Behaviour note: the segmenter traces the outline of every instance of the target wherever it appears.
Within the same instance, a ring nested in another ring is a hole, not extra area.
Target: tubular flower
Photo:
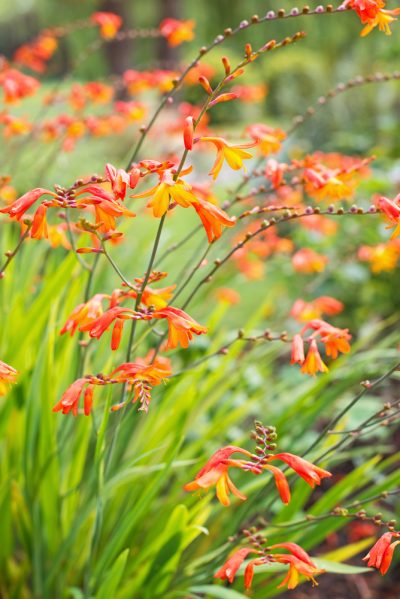
[[[122,364],[110,374],[116,382],[128,383],[133,388],[134,392],[132,403],[138,402],[140,405],[139,410],[147,412],[151,399],[151,389],[165,381],[171,374],[171,369],[169,361],[165,358],[156,358],[153,363],[148,364],[146,360],[139,359],[135,362]],[[112,411],[116,411],[122,408],[126,404],[118,404],[112,407]]]
[[[9,214],[10,217],[19,220],[23,217],[25,213],[38,199],[44,195],[49,195],[55,197],[54,193],[46,189],[42,188],[36,188],[29,191],[6,207],[1,209],[0,212]]]
[[[292,343],[291,360],[291,364],[303,364],[305,360],[304,345],[303,337],[299,334],[295,334],[293,338]]]
[[[321,356],[319,352],[317,343],[315,339],[312,339],[307,355],[303,363],[301,370],[302,373],[312,375],[310,376],[315,376],[316,372],[328,372],[328,368],[322,360]]]
[[[311,562],[311,564],[300,559],[294,555],[280,554],[275,554],[273,557],[273,561],[277,563],[288,564],[289,566],[289,570],[283,581],[279,584],[277,588],[285,586],[289,589],[295,589],[299,582],[299,574],[303,575],[312,582],[314,587],[318,584],[315,579],[315,576],[324,572],[322,569],[318,569],[316,565]]]
[[[107,40],[113,39],[122,25],[122,20],[120,16],[114,13],[110,12],[95,12],[91,17],[91,21],[100,27],[100,33],[101,37]]]
[[[392,537],[399,538],[400,534],[399,532],[388,532],[383,534],[363,559],[363,561],[367,561],[368,566],[378,569],[382,575],[386,574],[390,566],[396,546],[400,543],[400,541],[396,541],[392,543]]]
[[[122,169],[116,169],[112,164],[107,164],[105,168],[106,176],[107,180],[111,183],[113,193],[116,200],[124,200],[125,198],[127,188],[134,189],[139,181],[140,175],[140,169],[134,169],[129,173]]]
[[[325,348],[326,354],[336,360],[338,353],[348,353],[350,350],[349,340],[352,338],[347,329],[339,329],[320,319],[315,319],[308,322],[303,329],[303,332],[309,328],[315,330],[314,336],[320,336],[321,341],[325,344]]]
[[[84,395],[84,414],[89,415],[92,407],[94,386],[95,377],[93,377],[93,382],[90,376],[89,378],[80,378],[70,385],[63,395],[61,399],[53,408],[52,412],[57,412],[61,411],[63,414],[67,414],[72,411],[74,416],[78,416],[79,401],[84,388],[86,387]]]
[[[118,349],[122,334],[124,322],[127,320],[134,320],[149,319],[152,317],[131,309],[118,306],[109,309],[96,319],[80,326],[80,331],[85,332],[89,332],[90,337],[99,339],[103,334],[104,332],[108,330],[112,323],[114,323],[112,335],[111,347],[112,351]]]
[[[182,178],[174,179],[174,174],[172,169],[166,169],[161,175],[159,184],[155,186],[146,192],[129,196],[135,198],[153,197],[147,206],[153,208],[153,215],[157,218],[161,217],[167,212],[169,205],[171,199],[181,206],[186,208],[197,203],[198,200],[191,190],[191,185],[185,182]]]
[[[239,447],[233,446],[227,446],[215,452],[202,469],[197,474],[194,481],[188,483],[183,487],[187,491],[195,491],[205,489],[216,486],[216,496],[223,506],[230,506],[229,491],[241,500],[246,500],[246,498],[236,487],[231,480],[228,474],[229,467],[235,467],[243,469],[245,465],[250,463],[242,460],[231,459],[231,455],[235,453],[240,453],[249,457],[253,456],[249,452]]]
[[[320,485],[323,478],[332,476],[331,473],[318,467],[304,459],[291,453],[280,453],[269,457],[267,461],[280,460],[287,464],[291,468],[309,485],[314,488],[316,485]]]
[[[361,32],[361,36],[367,36],[376,26],[387,35],[391,35],[390,24],[396,20],[396,15],[400,14],[400,9],[388,10],[384,8],[386,3],[382,0],[346,0],[344,5],[353,9],[359,17],[362,23],[366,25]]]
[[[4,396],[6,394],[9,385],[14,383],[18,373],[14,368],[4,362],[0,361],[0,396]]]
[[[70,315],[60,332],[60,336],[68,332],[72,336],[79,327],[91,324],[99,318],[103,313],[102,300],[110,296],[103,294],[96,294],[85,303],[79,304]]]
[[[193,206],[200,218],[206,232],[209,243],[211,243],[221,237],[222,233],[223,227],[233,227],[236,223],[236,217],[229,217],[224,211],[214,204],[208,201],[197,198],[197,202],[193,204]]]
[[[244,561],[250,553],[254,553],[257,552],[253,549],[244,547],[234,552],[233,554],[214,575],[214,578],[218,578],[222,580],[228,580],[232,584],[234,580],[236,574],[238,570]]]
[[[223,580],[227,580],[232,583],[241,565],[250,553],[255,553],[259,556],[249,561],[246,566],[244,574],[244,585],[246,589],[250,589],[252,584],[254,572],[254,568],[259,565],[278,563],[289,565],[289,570],[287,575],[278,588],[287,585],[288,589],[293,589],[299,584],[299,574],[303,575],[315,585],[316,585],[315,577],[325,571],[317,567],[305,550],[295,543],[288,542],[272,545],[264,549],[253,549],[246,547],[241,548],[234,553],[216,573],[214,577]],[[284,548],[291,553],[272,553],[273,549]]]
[[[194,38],[194,34],[193,30],[196,23],[192,20],[181,21],[179,20],[170,18],[166,18],[160,23],[159,28],[161,35],[167,39],[168,43],[171,47],[175,47],[186,41],[190,41]]]
[[[378,198],[377,202],[379,209],[383,211],[389,222],[388,228],[396,227],[392,234],[391,239],[397,238],[400,234],[400,193],[393,201],[387,198],[382,196]]]
[[[151,316],[153,318],[167,318],[169,329],[169,334],[167,344],[167,349],[173,349],[180,345],[184,348],[187,348],[194,335],[201,335],[207,333],[207,328],[201,325],[194,320],[186,313],[182,310],[168,305],[167,307],[153,312]]]
[[[209,142],[213,143],[216,147],[217,151],[217,155],[216,160],[209,174],[213,176],[214,180],[217,179],[225,160],[233,170],[239,170],[244,167],[243,161],[250,159],[254,156],[249,152],[245,151],[247,149],[255,146],[256,142],[234,145],[229,145],[222,137],[200,137],[198,141]]]
[[[254,124],[247,127],[246,132],[257,144],[262,154],[265,155],[278,152],[280,150],[282,142],[286,137],[286,133],[282,130],[278,128],[276,129],[264,124],[260,123],[258,124]]]

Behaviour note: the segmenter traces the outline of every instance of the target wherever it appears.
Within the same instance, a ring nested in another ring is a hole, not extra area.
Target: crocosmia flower
[[[228,471],[231,467],[243,468],[245,461],[231,458],[232,454],[239,453],[252,457],[249,452],[239,447],[233,446],[227,446],[217,451],[197,474],[194,481],[186,484],[183,488],[187,491],[206,490],[216,485],[216,492],[218,500],[225,506],[230,506],[229,491],[240,499],[245,501],[246,497],[239,491],[233,483],[229,476]]]
[[[121,27],[122,23],[122,20],[120,16],[114,13],[110,12],[95,12],[91,18],[92,22],[100,27],[100,33],[103,38],[107,40],[113,39]]]
[[[400,538],[400,532],[388,532],[383,534],[363,559],[363,561],[367,561],[368,566],[378,569],[382,575],[386,574],[390,566],[396,546],[400,544],[400,541],[396,541],[392,543],[392,538]]]
[[[194,38],[194,34],[193,30],[196,23],[192,20],[183,21],[171,18],[166,18],[160,23],[159,28],[161,35],[167,39],[168,43],[171,47],[177,46],[186,41],[190,41]]]

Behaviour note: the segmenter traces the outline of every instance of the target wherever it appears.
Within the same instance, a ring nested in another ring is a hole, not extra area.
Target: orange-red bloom
[[[4,396],[7,391],[9,385],[14,383],[18,373],[14,368],[4,362],[0,361],[0,396]]]
[[[194,481],[188,483],[183,487],[187,491],[206,490],[215,485],[217,497],[224,506],[230,506],[229,491],[242,500],[247,499],[236,487],[233,483],[228,474],[229,467],[234,467],[243,468],[244,464],[249,464],[243,460],[236,460],[231,458],[232,454],[239,453],[252,457],[249,452],[239,447],[233,446],[227,446],[215,452],[202,469],[197,474]]]
[[[69,332],[71,336],[74,334],[78,327],[89,325],[98,319],[103,313],[102,300],[108,296],[104,294],[96,294],[85,303],[79,304],[70,315],[60,332],[61,335]]]
[[[400,13],[400,9],[388,10],[384,8],[386,3],[382,0],[346,0],[344,5],[348,6],[354,10],[360,18],[361,22],[366,25],[361,32],[361,36],[367,36],[376,26],[387,35],[391,35],[390,24],[396,20],[396,17]]]
[[[316,372],[328,372],[328,368],[323,361],[319,352],[317,343],[315,339],[312,339],[310,345],[307,355],[303,363],[301,370],[302,373],[312,375],[310,376],[315,376]]]
[[[316,485],[320,485],[323,478],[332,476],[331,473],[316,466],[303,458],[290,453],[279,453],[268,458],[268,461],[280,460],[287,464],[291,468],[308,484],[312,487]]]
[[[400,541],[391,542],[393,537],[398,538],[400,537],[400,533],[396,532],[387,532],[382,535],[369,552],[363,559],[363,561],[367,561],[368,566],[378,569],[382,575],[386,574],[390,566],[393,556],[394,551],[397,545],[400,544]]]
[[[166,18],[160,23],[159,28],[161,35],[167,39],[168,43],[171,47],[177,46],[186,41],[190,41],[194,38],[194,34],[193,30],[196,23],[192,20],[181,21],[173,18]]]
[[[200,218],[206,232],[209,243],[211,243],[222,236],[223,227],[233,227],[236,223],[236,217],[229,217],[224,211],[214,204],[198,197],[196,202],[193,206]]]
[[[113,39],[122,25],[122,20],[120,16],[114,13],[110,12],[95,12],[91,18],[92,22],[100,27],[100,33],[103,38],[107,40]]]
[[[400,195],[399,193],[393,201],[383,196],[378,198],[377,202],[379,209],[383,211],[388,220],[390,224],[388,226],[389,228],[394,227],[396,228],[392,234],[391,239],[393,239],[400,235]]]
[[[173,349],[180,345],[184,348],[187,348],[194,335],[201,335],[207,333],[207,328],[198,323],[182,310],[171,306],[168,306],[152,313],[151,317],[156,318],[167,318],[169,329],[169,333],[167,345],[167,349]]]
[[[318,273],[323,271],[325,267],[328,262],[328,258],[326,256],[319,254],[310,248],[302,248],[295,253],[292,257],[292,264],[294,269],[298,272],[306,274]]]
[[[234,552],[232,555],[214,575],[214,578],[218,578],[222,580],[228,580],[232,584],[234,580],[236,574],[242,564],[247,557],[251,553],[255,553],[256,551],[250,548],[244,547]]]

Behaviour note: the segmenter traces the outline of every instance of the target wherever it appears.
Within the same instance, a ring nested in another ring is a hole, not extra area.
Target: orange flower
[[[339,352],[344,353],[348,353],[350,350],[349,340],[351,339],[351,335],[349,334],[348,329],[342,329],[335,327],[320,319],[313,319],[304,326],[303,331],[307,330],[309,327],[315,331],[314,335],[319,335],[321,340],[325,345],[326,354],[336,360]]]
[[[400,244],[398,239],[385,243],[381,243],[375,246],[360,246],[358,253],[358,258],[361,260],[370,262],[371,272],[376,273],[393,270],[396,268],[400,255]]]
[[[122,25],[122,20],[120,16],[114,13],[110,12],[95,12],[91,17],[91,21],[100,27],[100,33],[103,38],[107,40],[113,39]]]
[[[25,213],[38,199],[44,195],[50,195],[55,197],[54,193],[46,189],[42,188],[37,188],[27,192],[22,196],[16,200],[6,207],[1,209],[0,213],[8,213],[10,217],[19,220],[23,217]]]
[[[267,155],[271,153],[275,153],[280,150],[282,142],[286,137],[286,133],[282,130],[278,128],[275,129],[267,125],[261,123],[257,123],[246,128],[246,133],[255,140],[262,154]]]
[[[315,579],[315,576],[326,571],[318,568],[315,564],[311,565],[298,558],[294,555],[282,554],[274,554],[273,561],[275,562],[289,565],[289,570],[283,581],[279,584],[277,588],[285,586],[290,590],[296,588],[299,582],[299,574],[303,574],[306,578],[312,582],[313,586],[318,584]]]
[[[318,467],[304,459],[291,453],[279,453],[269,457],[267,461],[280,460],[287,464],[291,468],[308,484],[313,488],[317,485],[320,485],[323,478],[332,476],[331,473]]]
[[[361,36],[367,36],[375,27],[389,35],[391,35],[390,24],[397,19],[394,17],[400,13],[400,9],[388,10],[384,9],[385,3],[383,0],[347,0],[343,5],[348,6],[354,10],[360,18],[361,22],[366,25],[361,32]]]
[[[4,101],[9,104],[14,103],[24,98],[32,95],[36,92],[40,85],[39,81],[32,77],[24,74],[15,69],[6,68],[4,71],[0,72],[0,84],[3,88],[4,94]]]
[[[252,454],[242,448],[234,446],[227,446],[215,452],[202,469],[197,474],[194,481],[188,483],[183,487],[187,491],[194,491],[204,489],[208,489],[215,485],[217,498],[225,506],[230,506],[229,492],[231,492],[237,497],[242,500],[246,500],[246,497],[238,490],[229,477],[228,472],[229,467],[234,467],[243,468],[244,460],[239,460],[231,459],[232,453],[240,453],[250,457]]]
[[[224,211],[214,204],[201,198],[197,198],[196,203],[192,204],[200,218],[206,232],[209,243],[211,243],[222,236],[223,227],[233,227],[236,223],[236,217],[229,217]]]
[[[236,574],[238,570],[244,561],[250,553],[255,553],[257,552],[253,549],[245,547],[235,551],[232,555],[214,575],[214,578],[218,578],[222,580],[228,580],[232,584],[234,580]]]
[[[63,395],[61,399],[53,408],[52,412],[57,412],[61,411],[63,414],[67,414],[72,411],[73,415],[77,417],[80,397],[86,385],[87,387],[84,396],[84,414],[89,415],[92,407],[93,397],[93,392],[94,388],[89,376],[89,378],[79,378],[70,385]]]
[[[79,304],[70,315],[60,332],[60,336],[68,332],[72,336],[79,327],[91,324],[99,318],[103,313],[102,300],[110,296],[103,294],[97,294],[85,303]]]
[[[216,160],[209,174],[212,175],[215,181],[224,163],[225,160],[233,170],[238,170],[244,167],[243,161],[253,157],[251,153],[244,150],[248,148],[254,147],[255,143],[250,143],[234,145],[229,145],[222,137],[200,137],[198,141],[211,142],[217,147],[217,155]]]
[[[15,369],[4,362],[0,361],[0,397],[6,394],[9,385],[14,383],[18,373]]]
[[[328,368],[323,362],[319,352],[317,343],[315,339],[312,339],[308,352],[301,369],[302,373],[311,375],[315,376],[316,372],[328,372]]]
[[[112,164],[107,164],[105,168],[106,176],[107,180],[111,183],[113,193],[116,200],[124,200],[125,198],[127,187],[134,189],[139,181],[140,175],[140,169],[133,169],[128,173],[122,169],[116,169]]]
[[[354,188],[344,181],[343,180],[346,176],[346,174],[340,172],[339,169],[331,170],[319,164],[319,171],[311,168],[305,169],[303,174],[305,181],[305,189],[308,195],[318,200],[326,199],[337,200],[350,197],[354,194]]]
[[[368,561],[367,566],[378,569],[382,575],[386,574],[390,566],[393,556],[394,551],[397,545],[400,544],[400,541],[396,541],[391,544],[392,537],[399,538],[400,534],[399,532],[387,532],[382,535],[369,552],[363,559],[363,561]]]
[[[222,302],[230,305],[234,305],[240,303],[240,294],[236,290],[229,288],[222,287],[217,290],[215,294],[218,300]]]
[[[296,300],[290,312],[291,316],[300,321],[308,321],[319,317],[324,314],[333,315],[340,313],[344,307],[343,303],[329,296],[322,296],[310,302],[306,302],[301,299]]]
[[[292,344],[291,359],[291,364],[303,364],[305,360],[304,347],[304,342],[302,337],[299,333],[293,336]]]
[[[288,542],[272,545],[265,554],[262,550],[252,549],[245,547],[238,550],[230,557],[214,576],[223,580],[227,580],[232,583],[237,572],[249,553],[255,553],[260,556],[248,562],[244,574],[244,584],[246,589],[250,589],[252,584],[254,572],[254,568],[259,565],[278,563],[289,565],[289,570],[287,575],[278,588],[287,585],[289,589],[293,589],[298,585],[299,579],[299,574],[302,574],[316,585],[315,576],[324,572],[325,570],[319,569],[307,553],[300,546],[295,543]],[[289,554],[279,553],[271,553],[270,551],[279,548],[283,548],[289,550]]]
[[[179,20],[170,18],[166,18],[160,23],[159,28],[161,35],[167,39],[168,43],[171,47],[177,46],[186,41],[190,41],[194,38],[194,34],[193,30],[196,23],[192,20],[181,21]]]
[[[131,309],[118,306],[116,306],[106,311],[96,319],[88,322],[80,326],[80,331],[85,332],[89,332],[90,337],[99,339],[103,334],[114,323],[112,335],[111,348],[113,351],[118,349],[122,335],[124,322],[127,320],[133,320],[150,319],[151,317],[135,311]]]
[[[155,289],[148,286],[144,289],[141,300],[141,303],[149,307],[153,307],[156,309],[160,309],[166,307],[168,304],[168,300],[171,299],[173,292],[177,285],[172,285],[164,288]]]
[[[167,349],[173,349],[180,345],[184,348],[187,348],[194,335],[201,335],[207,333],[207,329],[198,323],[182,310],[170,306],[168,306],[152,313],[151,317],[156,318],[167,318],[169,329],[169,333],[167,345]]]
[[[323,271],[328,261],[327,257],[317,253],[313,249],[309,248],[302,248],[295,253],[292,258],[292,262],[293,268],[297,271],[305,274],[318,273]]]
[[[383,211],[389,222],[388,228],[395,227],[395,229],[391,237],[393,239],[400,235],[400,194],[398,194],[394,200],[390,200],[386,197],[382,196],[378,198],[377,202],[379,209]]]
[[[152,200],[148,203],[148,207],[153,207],[153,215],[158,218],[162,217],[168,210],[170,199],[185,208],[195,204],[198,200],[191,190],[191,185],[185,182],[182,178],[174,179],[174,173],[170,168],[161,173],[159,184],[155,186],[146,192],[129,196],[133,198],[143,198],[152,196]]]

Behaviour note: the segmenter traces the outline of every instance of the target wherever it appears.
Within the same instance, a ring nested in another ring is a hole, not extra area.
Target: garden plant
[[[364,45],[366,36],[382,37],[389,48],[400,9],[385,6],[384,0],[347,0],[342,4],[269,10],[232,25],[227,14],[225,30],[196,51],[196,21],[167,17],[153,27],[129,29],[118,14],[102,10],[63,25],[48,23],[45,30],[0,60],[2,158],[0,174],[0,475],[0,596],[6,598],[140,599],[274,597],[301,585],[317,586],[327,580],[388,574],[400,540],[400,524],[396,523],[400,476],[396,430],[400,416],[399,375],[400,367],[397,263],[400,259],[400,195],[389,164],[373,146],[367,151],[315,148],[313,131],[321,113],[330,114],[337,101],[357,104],[367,88],[397,94],[400,71],[357,73],[320,91],[313,104],[298,112],[303,103],[293,96],[290,124],[258,116],[256,105],[267,98],[269,61],[308,45],[307,33],[326,19],[333,29],[349,19],[361,25],[356,45]],[[134,64],[121,74],[83,81],[75,73],[107,47],[128,40],[149,44],[164,43],[173,53],[183,45],[194,58],[172,68]],[[86,42],[62,76],[46,78],[66,40],[81,35]],[[254,45],[255,31],[265,42]],[[280,36],[282,22],[291,33]]]

